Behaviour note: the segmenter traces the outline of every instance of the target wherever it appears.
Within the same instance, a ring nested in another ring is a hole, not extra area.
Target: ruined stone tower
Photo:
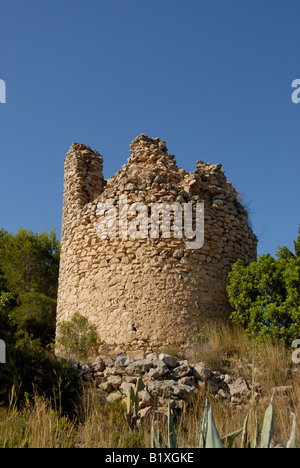
[[[239,258],[247,262],[256,260],[257,239],[248,224],[248,214],[238,200],[237,193],[226,178],[220,164],[214,165],[199,161],[195,170],[191,174],[177,167],[174,156],[168,154],[165,142],[143,134],[136,138],[131,144],[131,156],[119,172],[107,181],[103,179],[102,170],[103,160],[99,153],[82,144],[74,143],[65,158],[64,192],[57,322],[69,320],[76,311],[89,318],[90,322],[96,325],[101,341],[112,347],[121,347],[128,350],[146,349],[151,350],[162,345],[182,345],[208,321],[226,317],[230,311],[226,293],[227,274],[234,262]],[[99,236],[100,205],[106,203],[116,208],[116,213],[120,214],[120,199],[125,197],[129,204],[140,203],[149,210],[153,203],[178,204],[204,204],[204,245],[198,249],[186,249],[186,239],[173,236],[152,238],[126,237],[117,226],[116,235],[106,239]]]

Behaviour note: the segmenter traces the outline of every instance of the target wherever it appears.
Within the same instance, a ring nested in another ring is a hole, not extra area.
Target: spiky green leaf
[[[243,428],[240,429],[221,438],[222,442],[222,443],[225,448],[230,449],[232,448],[235,440],[243,431]]]
[[[297,448],[297,437],[296,433],[297,429],[297,423],[296,416],[293,412],[292,414],[292,428],[291,435],[286,448],[290,449],[293,448],[293,449]]]
[[[175,431],[175,427],[171,411],[170,404],[168,404],[168,438],[169,448],[178,448],[176,432]]]
[[[274,414],[273,403],[271,402],[265,413],[262,429],[261,436],[261,448],[270,448],[273,434],[274,426]]]
[[[200,425],[198,443],[198,448],[205,448],[206,441],[207,435],[208,415],[208,401],[206,398],[204,409],[202,420]]]
[[[132,414],[131,413],[131,396],[130,391],[127,396],[126,407],[127,416],[128,415]]]
[[[207,435],[205,448],[224,448],[222,442],[222,441],[216,427],[211,407],[210,407],[208,411],[208,420]]]
[[[162,446],[159,439],[160,432],[159,431],[159,435],[157,435],[154,427],[154,423],[152,422],[151,432],[150,436],[151,442],[151,448],[156,448],[161,449],[162,447]]]
[[[257,413],[255,415],[254,430],[253,447],[251,448],[256,449],[257,449],[259,445],[259,424],[258,420]]]
[[[249,411],[245,419],[243,427],[242,434],[241,448],[249,448],[248,432],[248,428],[249,414],[250,414]]]
[[[150,436],[151,440],[151,448],[155,448],[159,449],[166,448],[166,445],[163,439],[163,437],[160,431],[158,429],[158,435],[156,432],[154,427],[154,423],[152,421],[151,434]]]
[[[139,377],[136,384],[136,393],[137,393],[144,390],[145,389],[145,385],[142,379],[142,377]]]

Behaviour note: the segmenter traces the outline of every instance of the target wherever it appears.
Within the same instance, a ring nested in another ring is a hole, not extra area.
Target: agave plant
[[[261,433],[260,433],[257,415],[255,417],[254,437],[251,442],[248,430],[249,418],[250,412],[246,416],[243,427],[236,431],[222,438],[220,436],[215,423],[211,407],[206,399],[203,416],[200,426],[197,448],[232,448],[235,440],[238,436],[242,435],[240,448],[271,448],[274,426],[273,394],[270,404],[265,413]],[[154,422],[152,422],[151,435],[151,448],[178,448],[177,438],[173,419],[170,407],[168,404],[168,444],[166,444],[160,431],[156,432],[154,428]],[[297,448],[296,429],[296,416],[292,412],[292,432],[286,448]]]
[[[273,402],[275,394],[275,390],[270,402],[269,406],[265,412],[263,422],[261,433],[260,432],[259,424],[257,414],[255,414],[254,423],[254,435],[252,443],[248,435],[248,426],[249,412],[245,421],[243,431],[243,435],[242,439],[241,448],[262,448],[267,449],[271,448],[273,435],[274,431],[274,413]],[[297,448],[296,427],[297,423],[295,414],[292,412],[292,429],[290,438],[287,444],[286,448]]]
[[[198,443],[197,448],[232,448],[235,438],[239,436],[242,432],[242,429],[228,435],[221,439],[216,427],[211,407],[208,405],[208,401],[206,400],[203,417],[200,425]],[[157,434],[154,428],[154,422],[152,423],[151,434],[151,448],[178,448],[177,438],[175,430],[174,422],[169,404],[168,407],[168,444],[165,443],[162,435],[159,430]]]

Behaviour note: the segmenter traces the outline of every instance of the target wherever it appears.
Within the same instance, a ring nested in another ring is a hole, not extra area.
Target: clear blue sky
[[[82,142],[99,151],[104,156],[104,177],[109,178],[128,160],[130,143],[140,132],[166,140],[169,152],[176,155],[178,165],[190,171],[195,169],[197,160],[223,164],[227,176],[250,205],[253,229],[259,238],[259,253],[275,253],[278,245],[292,247],[292,240],[297,237],[299,223],[300,175],[300,105],[291,103],[292,81],[300,77],[300,0],[9,0],[0,0],[1,31],[0,78],[7,82],[7,104],[0,104],[1,177],[0,182],[0,226],[15,233],[20,226],[35,232],[49,231],[54,228],[60,237],[63,182],[63,159],[73,141]]]

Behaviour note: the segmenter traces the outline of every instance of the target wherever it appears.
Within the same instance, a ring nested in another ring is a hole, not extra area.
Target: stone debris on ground
[[[149,354],[140,359],[135,360],[126,352],[120,351],[114,359],[97,357],[92,364],[85,363],[81,364],[73,359],[69,361],[79,372],[82,379],[88,386],[92,381],[96,383],[98,394],[102,401],[112,402],[126,400],[130,387],[134,388],[138,378],[142,377],[145,387],[139,394],[139,408],[142,415],[152,414],[155,409],[161,411],[169,404],[172,409],[180,410],[196,396],[198,392],[208,392],[216,398],[228,404],[236,405],[246,404],[252,396],[257,397],[260,388],[254,387],[241,376],[233,376],[228,374],[210,370],[202,362],[190,363],[186,360],[177,360],[172,356],[164,353],[158,354]]]

